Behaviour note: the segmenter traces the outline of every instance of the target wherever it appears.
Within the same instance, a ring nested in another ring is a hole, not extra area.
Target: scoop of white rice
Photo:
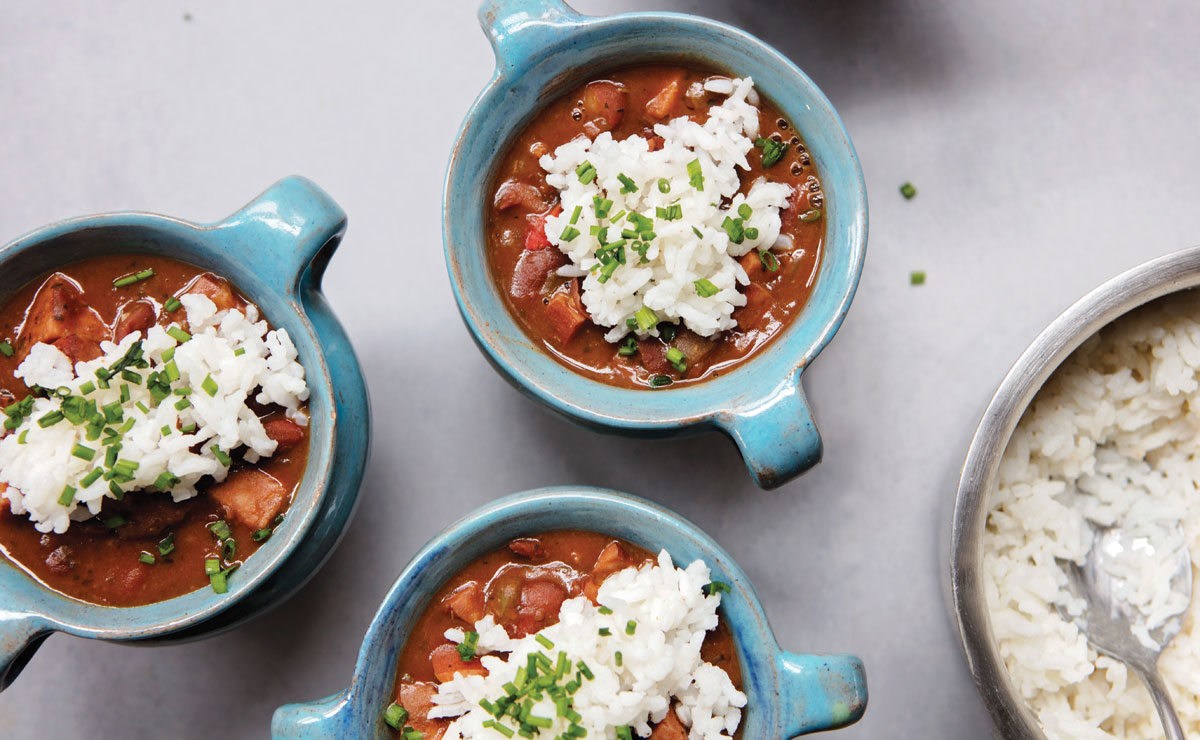
[[[455,717],[443,739],[506,740],[506,735],[484,724],[495,719],[479,705],[506,695],[505,684],[515,681],[533,653],[543,653],[556,665],[560,651],[576,666],[585,663],[594,678],[580,677],[581,686],[572,696],[572,708],[581,716],[577,724],[587,730],[587,738],[615,738],[618,726],[629,726],[637,737],[649,737],[651,724],[663,720],[675,699],[679,718],[689,729],[689,740],[728,740],[737,729],[746,699],[723,670],[702,660],[700,651],[706,632],[718,626],[719,591],[707,596],[703,589],[712,580],[708,566],[698,559],[685,569],[676,568],[665,550],[653,564],[623,570],[608,577],[598,590],[598,606],[582,596],[562,602],[558,623],[521,639],[512,639],[489,615],[474,625],[487,676],[456,674],[453,679],[440,685],[430,717]],[[543,737],[555,737],[569,729],[571,722],[560,714],[549,696],[534,703],[533,715],[552,718],[553,726],[543,729]],[[463,642],[463,630],[447,630],[446,639]]]
[[[1055,605],[1080,610],[1065,589],[1067,577],[1055,558],[1082,563],[1091,544],[1091,527],[1117,525],[1151,545],[1155,554],[1137,553],[1119,564],[1117,574],[1135,584],[1130,596],[1151,629],[1180,607],[1183,596],[1170,590],[1172,563],[1180,544],[1172,534],[1182,520],[1195,574],[1200,565],[1200,413],[1200,297],[1189,292],[1151,305],[1116,321],[1073,353],[1038,394],[1015,431],[1000,466],[984,539],[984,578],[994,636],[1016,686],[1052,740],[1150,739],[1163,736],[1149,693],[1123,664],[1097,654],[1077,628],[1059,615]],[[1196,589],[1182,629],[1159,663],[1188,735],[1200,736],[1200,637],[1195,618],[1200,589]]]
[[[709,81],[710,90],[729,95],[722,103],[711,107],[703,125],[683,116],[655,126],[653,132],[664,140],[662,148],[651,152],[648,139],[636,135],[617,142],[607,131],[590,140],[582,135],[541,158],[547,182],[559,191],[563,213],[545,220],[546,237],[572,260],[563,275],[583,276],[581,300],[594,323],[612,329],[605,337],[615,343],[632,329],[638,336],[657,335],[657,329],[626,325],[644,305],[654,311],[659,321],[682,322],[691,330],[706,337],[737,326],[731,313],[747,301],[737,287],[750,281],[736,258],[753,250],[770,250],[780,239],[779,209],[787,207],[791,186],[758,179],[743,196],[738,169],[749,170],[747,156],[759,131],[759,109],[752,104],[753,81],[748,79]],[[599,239],[592,233],[593,227],[608,227],[606,245],[622,240],[622,232],[636,230],[628,215],[636,213],[654,223],[644,258],[633,250],[634,236],[626,238],[624,262],[604,281]],[[736,243],[723,225],[727,219],[756,234]],[[667,221],[659,211],[677,205],[681,217]],[[718,291],[704,296],[695,282],[704,279]],[[586,162],[596,170],[594,180],[576,173]],[[610,208],[597,212],[596,198],[612,200]],[[699,168],[703,182],[693,181],[688,165]],[[570,240],[571,229],[580,233]]]
[[[75,365],[53,345],[35,344],[15,374],[27,384],[55,390],[52,395],[34,400],[31,414],[0,442],[0,482],[14,514],[27,514],[40,532],[65,532],[72,522],[100,514],[104,500],[115,496],[102,476],[83,486],[91,470],[105,467],[108,434],[88,440],[85,426],[63,420],[45,427],[37,421],[62,410],[62,395],[72,395],[94,401],[99,409],[116,403],[121,409],[122,421],[105,424],[111,430],[133,422],[121,435],[119,458],[138,465],[130,480],[118,483],[126,491],[153,488],[165,472],[179,480],[169,491],[177,502],[197,495],[196,484],[207,475],[221,482],[229,470],[220,458],[239,448],[250,462],[273,454],[277,447],[248,403],[255,388],[254,402],[281,405],[292,420],[305,426],[307,419],[299,407],[310,396],[296,349],[284,329],[271,330],[254,305],[238,310],[217,311],[212,301],[203,295],[184,295],[180,299],[186,311],[192,338],[182,342],[160,326],[151,327],[143,339],[138,331],[117,343],[101,342],[102,357]],[[96,370],[114,367],[138,342],[149,368],[135,370],[143,379],[135,384],[115,375],[107,388],[99,387]],[[162,355],[169,352],[180,377],[172,387],[188,390],[186,408],[183,396],[173,394],[157,403],[144,380],[152,372],[165,373],[168,363]],[[92,451],[91,459],[77,455],[77,445]],[[75,489],[68,502],[63,493],[68,487]],[[180,429],[195,424],[195,430],[185,434]],[[122,388],[127,389],[128,398],[122,402]]]

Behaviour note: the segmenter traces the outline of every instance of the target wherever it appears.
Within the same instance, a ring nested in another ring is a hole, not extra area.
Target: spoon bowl
[[[1181,523],[1157,545],[1148,537],[1116,527],[1099,528],[1094,531],[1092,545],[1083,564],[1063,560],[1069,592],[1084,604],[1082,611],[1060,603],[1058,609],[1063,618],[1074,623],[1098,651],[1123,662],[1142,677],[1156,706],[1168,740],[1185,740],[1181,724],[1157,664],[1159,656],[1179,632],[1192,595],[1192,563]],[[1155,547],[1172,546],[1169,561],[1172,567],[1168,595],[1152,597],[1150,603],[1137,578],[1143,569],[1138,566],[1157,555]]]

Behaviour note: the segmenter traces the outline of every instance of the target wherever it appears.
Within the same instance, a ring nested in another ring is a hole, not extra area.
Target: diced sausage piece
[[[545,211],[549,204],[545,202],[540,190],[532,185],[510,178],[500,185],[494,197],[494,205],[497,210],[503,211],[517,205],[521,205],[531,212],[540,212]]]
[[[235,296],[231,284],[226,280],[211,273],[204,273],[195,278],[179,295],[198,294],[206,296],[215,304],[218,311],[244,308],[244,303]]]
[[[279,418],[264,422],[263,426],[268,437],[277,442],[277,451],[283,451],[293,448],[303,440],[305,435],[305,428],[285,418]]]
[[[519,538],[511,541],[508,546],[511,551],[520,556],[531,559],[543,558],[545,555],[545,550],[540,540],[533,538]]]
[[[455,674],[470,675],[487,675],[487,671],[477,658],[467,661],[463,661],[456,646],[451,644],[443,644],[433,650],[429,658],[436,678],[443,683],[453,679]]]
[[[225,481],[214,486],[209,492],[212,497],[225,511],[225,515],[253,530],[266,529],[284,507],[288,498],[288,492],[280,482],[268,474],[260,470],[248,468],[230,474]]]
[[[192,500],[176,503],[167,493],[131,493],[126,496],[124,512],[127,516],[127,522],[114,530],[118,538],[127,540],[161,536],[169,528],[179,524],[186,518],[192,507]]]
[[[652,732],[648,740],[687,740],[688,735],[686,729],[675,713],[674,707],[672,707],[662,721],[652,728]]]
[[[710,352],[714,349],[716,343],[712,340],[703,337],[687,329],[681,329],[678,334],[673,345],[684,354],[690,367],[700,361]]]
[[[758,283],[751,283],[744,291],[747,301],[746,305],[737,309],[731,317],[737,321],[739,328],[745,331],[765,328],[767,317],[775,303],[770,291]]]
[[[65,545],[59,547],[54,550],[46,557],[45,563],[49,571],[56,575],[63,576],[68,574],[75,566],[74,554],[71,548]]]
[[[666,358],[667,346],[657,338],[649,337],[639,341],[638,355],[644,368],[652,374],[669,374],[674,368]]]
[[[656,135],[648,138],[649,151],[657,151],[662,149],[665,145],[665,140],[661,137]]]
[[[31,304],[17,341],[18,357],[23,360],[33,345],[39,343],[52,344],[70,335],[76,335],[85,343],[98,343],[109,336],[108,330],[98,315],[87,305],[79,288],[69,278],[57,272],[43,284]]]
[[[526,233],[526,237],[524,246],[526,250],[543,250],[553,245],[550,241],[545,232],[545,223],[549,214],[539,214],[529,216],[529,226]]]
[[[548,277],[555,271],[569,262],[568,258],[556,249],[544,249],[523,252],[514,269],[510,290],[510,295],[514,298],[528,298],[540,295]]]
[[[545,309],[548,320],[554,334],[560,345],[565,345],[572,339],[578,330],[588,319],[587,315],[575,291],[559,291],[551,297]]]
[[[523,635],[531,634],[538,631],[556,619],[561,605],[567,596],[567,589],[559,582],[545,577],[525,582],[521,590],[520,600],[513,626]]]
[[[681,98],[682,90],[681,79],[675,79],[669,83],[652,99],[646,105],[647,114],[655,118],[664,119],[668,117]]]
[[[610,81],[595,81],[586,86],[582,97],[584,118],[600,131],[612,130],[620,125],[628,100],[628,94],[622,86]]]
[[[472,580],[464,584],[446,596],[442,601],[456,617],[469,624],[473,625],[485,616],[483,588],[479,582]]]
[[[753,250],[737,259],[747,274],[751,282],[764,282],[769,279],[774,273],[767,271],[757,250]]]
[[[449,720],[429,718],[428,714],[434,707],[433,698],[439,689],[436,684],[425,682],[400,682],[398,694],[398,702],[409,714],[407,724],[424,735],[423,740],[437,740],[442,737]]]
[[[83,339],[77,334],[71,334],[56,340],[52,345],[69,358],[72,364],[84,361],[88,361],[98,358],[103,354],[98,343]]]
[[[603,581],[607,576],[631,566],[635,564],[630,559],[618,542],[614,541],[608,544],[598,556],[592,570],[592,576],[598,581]]]
[[[137,300],[125,304],[121,308],[114,325],[113,334],[113,341],[117,342],[136,331],[140,332],[143,340],[146,336],[146,332],[157,322],[157,316],[155,308],[148,300]]]

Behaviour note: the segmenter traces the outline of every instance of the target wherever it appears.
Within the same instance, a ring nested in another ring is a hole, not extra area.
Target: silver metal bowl
[[[1080,299],[1043,330],[1010,370],[991,401],[975,433],[964,464],[956,496],[949,540],[949,596],[971,673],[996,726],[1006,739],[1046,740],[1038,722],[1015,689],[994,641],[981,577],[982,543],[990,492],[994,489],[998,465],[1020,417],[1046,380],[1073,351],[1104,326],[1137,307],[1169,294],[1200,286],[1200,247],[1194,247],[1147,262],[1106,282]]]

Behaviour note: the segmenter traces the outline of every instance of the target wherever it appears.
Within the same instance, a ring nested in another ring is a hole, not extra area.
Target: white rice
[[[710,80],[708,90],[729,96],[719,105],[712,106],[703,125],[682,117],[654,126],[654,133],[665,141],[660,150],[651,151],[648,139],[636,135],[617,142],[607,131],[590,140],[582,135],[539,159],[548,183],[559,191],[563,213],[546,219],[546,237],[572,260],[560,273],[566,276],[583,276],[581,300],[594,323],[612,329],[605,337],[615,343],[631,330],[627,323],[644,305],[654,311],[659,321],[682,322],[691,330],[706,337],[737,326],[731,313],[747,301],[737,288],[750,282],[736,258],[753,250],[774,249],[780,238],[779,208],[786,208],[792,189],[786,184],[757,180],[745,195],[739,194],[739,169],[750,169],[746,156],[759,132],[759,112],[751,78]],[[597,251],[601,244],[590,232],[593,226],[609,226],[608,244],[620,239],[622,230],[633,229],[627,217],[617,222],[611,218],[624,211],[655,220],[644,263],[630,245],[625,248],[626,261],[603,283]],[[737,219],[743,203],[753,209],[743,228],[758,229],[757,236],[735,244],[722,225],[727,218]],[[703,176],[702,191],[692,186],[687,165],[698,160]],[[675,221],[658,218],[658,209],[678,204],[683,216]],[[597,218],[594,201],[598,196],[613,201],[606,218]],[[587,161],[595,168],[596,178],[585,184],[575,171]],[[705,278],[719,291],[702,298],[695,283]],[[636,184],[637,191],[622,194],[621,174]],[[581,233],[573,240],[562,239],[568,225]],[[657,335],[657,329],[634,328],[637,336]],[[659,181],[669,182],[669,193],[660,192]],[[727,207],[720,207],[722,199],[731,199]],[[578,207],[579,217],[571,223]]]
[[[994,636],[1016,686],[1052,740],[1160,739],[1162,730],[1150,697],[1139,678],[1119,662],[1097,654],[1077,628],[1057,614],[1056,604],[1080,610],[1065,590],[1066,576],[1056,558],[1082,563],[1090,546],[1091,526],[1118,525],[1145,539],[1156,552],[1119,564],[1139,587],[1133,599],[1151,628],[1179,605],[1182,596],[1169,588],[1174,554],[1179,546],[1169,533],[1182,520],[1195,574],[1200,566],[1200,366],[1200,296],[1188,292],[1160,301],[1122,318],[1082,345],[1054,374],[1025,413],[1003,457],[984,536],[984,579]],[[1158,663],[1188,734],[1200,736],[1200,633],[1196,627],[1198,588],[1181,631]]]
[[[700,651],[706,632],[717,627],[720,592],[705,596],[702,589],[712,579],[707,565],[698,559],[685,569],[676,568],[664,550],[655,564],[623,570],[608,577],[598,590],[598,603],[612,611],[606,614],[584,596],[563,602],[557,624],[520,639],[512,639],[489,615],[475,625],[486,676],[457,674],[439,687],[431,717],[455,717],[443,740],[466,738],[505,740],[507,736],[483,723],[495,719],[480,706],[480,700],[492,701],[505,695],[504,683],[513,682],[532,654],[541,651],[556,665],[560,650],[576,667],[582,660],[594,675],[573,694],[573,707],[588,738],[615,739],[618,726],[629,726],[636,737],[649,737],[651,724],[663,720],[675,699],[679,718],[689,729],[689,740],[717,740],[731,737],[739,725],[746,699],[723,670],[700,659]],[[553,718],[553,726],[543,730],[542,737],[554,737],[567,730],[571,722],[560,716],[548,696],[534,704],[534,715]],[[462,629],[447,630],[446,638],[461,643],[465,637]],[[537,640],[539,636],[555,645],[552,649]],[[636,626],[632,635],[625,628],[632,621]]]
[[[124,420],[133,419],[133,426],[122,437],[119,458],[139,464],[131,481],[120,484],[125,491],[152,488],[165,471],[180,479],[170,490],[176,502],[196,496],[196,483],[206,476],[223,481],[228,470],[211,448],[216,445],[224,454],[242,448],[245,459],[252,462],[273,454],[277,446],[247,403],[257,387],[256,403],[281,405],[292,420],[304,426],[308,420],[299,409],[309,394],[295,348],[285,329],[271,330],[252,304],[244,310],[218,311],[209,297],[188,294],[180,298],[187,315],[191,339],[182,344],[159,325],[149,329],[144,340],[137,331],[117,343],[101,342],[103,357],[71,366],[70,359],[51,344],[35,344],[15,374],[29,384],[82,396],[81,386],[96,383],[96,369],[113,367],[138,340],[151,367],[136,371],[144,378],[165,368],[163,353],[175,347],[173,360],[181,376],[172,386],[191,388],[189,408],[177,409],[182,396],[172,395],[156,404],[145,381],[135,384],[114,376],[108,389],[98,388],[85,395],[100,408],[121,400],[121,387],[128,386],[130,397],[121,405]],[[81,479],[104,462],[106,448],[85,436],[85,428],[65,420],[44,428],[36,421],[61,408],[60,398],[36,398],[31,415],[0,442],[0,484],[14,514],[27,514],[40,532],[65,532],[71,523],[100,514],[104,500],[114,496],[103,477],[84,487]],[[91,461],[71,454],[78,444],[96,451]],[[66,486],[77,488],[69,505],[59,503]],[[205,379],[211,378],[217,389],[212,396],[204,388]],[[196,425],[194,433],[182,434],[177,427]]]

